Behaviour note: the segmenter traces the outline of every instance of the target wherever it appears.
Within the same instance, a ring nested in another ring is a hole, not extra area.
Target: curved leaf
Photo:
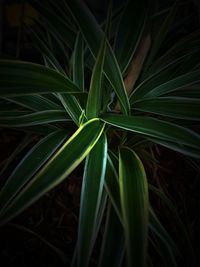
[[[79,93],[80,91],[76,86],[70,79],[58,72],[41,65],[33,63],[27,63],[18,61],[4,60],[0,60],[0,96],[16,96],[28,94],[39,94],[52,92],[75,93]]]
[[[0,195],[0,208],[2,213],[2,208],[4,208],[7,204],[20,190],[41,167],[55,152],[63,142],[66,139],[67,133],[66,131],[58,131],[51,134],[44,138],[40,141],[34,146],[32,148],[21,161],[17,166],[10,176],[6,183],[1,190]]]
[[[141,111],[148,112],[165,116],[169,117],[182,119],[189,120],[194,120],[199,121],[200,119],[200,99],[189,98],[179,97],[156,97],[158,98],[145,99],[134,103],[133,108],[134,109]]]
[[[196,151],[196,156],[200,155],[200,135],[193,131],[178,125],[150,117],[132,116],[114,115],[108,114],[102,116],[102,120],[110,124],[123,129],[128,130],[144,135],[150,139],[154,139],[156,143],[164,144],[168,147],[176,150],[180,149],[187,154],[191,151]]]
[[[24,96],[20,96],[9,98],[7,98],[8,100],[17,104],[23,107],[36,111],[55,110],[62,110],[62,107],[60,106],[56,103],[43,96],[37,95],[26,95]]]
[[[83,160],[93,147],[96,143],[101,135],[104,128],[104,124],[97,119],[93,119],[88,122],[79,128],[62,146],[41,169],[22,190],[12,201],[4,211],[0,215],[1,224],[5,223],[28,207],[29,206],[48,191],[53,188],[65,179],[79,164]]]
[[[30,114],[17,116],[12,116],[14,115],[9,116],[5,116],[1,117],[0,115],[0,126],[3,127],[16,127],[14,128],[31,126],[37,125],[46,124],[54,122],[65,121],[71,121],[71,119],[69,119],[65,111],[59,110],[49,110],[47,111],[35,112]]]
[[[83,36],[96,59],[99,49],[99,45],[103,37],[103,32],[98,24],[96,20],[90,11],[84,3],[80,1],[75,0],[73,1],[67,1],[66,3],[69,8],[83,35]],[[121,73],[116,59],[112,50],[111,46],[107,43],[105,58],[104,69],[105,74],[110,82],[118,98],[121,105],[122,110],[126,115],[129,111],[130,107],[128,99],[124,85]]]
[[[78,87],[81,91],[84,91],[84,57],[83,48],[84,50],[83,42],[83,38],[81,34],[82,33],[78,33],[75,44],[74,52],[73,53],[73,80],[74,82]]]

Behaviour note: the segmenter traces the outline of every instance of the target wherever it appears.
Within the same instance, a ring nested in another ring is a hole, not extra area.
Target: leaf
[[[27,134],[19,143],[14,150],[9,156],[6,160],[6,161],[2,168],[0,172],[0,179],[2,183],[4,181],[5,173],[9,171],[12,167],[13,162],[17,157],[26,147],[32,143],[35,136],[31,135],[32,134]]]
[[[88,266],[89,261],[95,239],[93,238],[97,235],[96,232],[96,227],[98,223],[98,217],[102,195],[105,175],[106,166],[107,158],[107,143],[106,136],[102,135],[94,147],[91,151],[86,160],[84,174],[83,179],[81,196],[80,205],[79,226],[78,235],[78,266],[85,267],[83,266]]]
[[[58,96],[60,100],[68,114],[78,127],[80,125],[79,122],[79,118],[81,115],[83,111],[78,101],[75,96],[74,96],[67,94],[62,94],[64,93],[58,95]]]
[[[75,0],[73,1],[69,1],[66,3],[69,8],[83,35],[87,43],[95,58],[97,57],[98,52],[100,43],[103,38],[103,32],[92,14],[84,3],[80,1]],[[127,95],[125,89],[121,73],[116,59],[112,50],[111,46],[107,43],[105,58],[104,69],[105,74],[110,82],[120,102],[122,111],[126,114],[129,112],[130,107]]]
[[[100,49],[97,58],[95,65],[93,69],[92,74],[88,96],[87,104],[86,109],[86,115],[88,119],[95,118],[93,117],[98,117],[99,114],[101,109],[102,95],[101,88],[102,84],[102,80],[103,72],[102,74],[104,61],[106,50],[106,37],[104,37],[101,43]]]
[[[148,186],[145,171],[141,161],[138,157],[133,151],[128,148],[120,148],[119,161],[119,171],[120,193],[122,212],[122,217],[125,235],[125,238],[128,266],[132,267],[133,266],[141,267],[146,265],[147,255],[147,248],[148,226],[148,211],[149,207],[148,200]]]
[[[99,267],[121,267],[124,256],[125,247],[124,240],[124,233],[123,228],[117,215],[115,211],[110,202],[108,206],[106,218],[105,228],[104,231],[102,244],[98,266]]]
[[[56,103],[43,96],[37,95],[26,95],[24,96],[20,96],[9,98],[7,98],[8,100],[21,106],[35,111],[39,111],[54,110],[60,110],[63,108]]]
[[[199,121],[200,119],[200,99],[181,97],[159,97],[144,100],[146,99],[134,103],[133,108],[140,111],[148,112],[164,116],[181,119],[190,120],[194,120]]]
[[[20,127],[24,127],[37,125],[46,124],[54,122],[58,122],[63,121],[68,122],[66,121],[71,121],[68,117],[65,111],[59,110],[49,110],[47,111],[33,112],[33,113],[25,115],[15,116],[7,116],[1,117],[0,115],[0,126],[3,127],[16,127],[16,128]]]
[[[18,61],[0,60],[0,96],[16,96],[30,94],[40,94],[52,92],[75,93],[81,92],[72,81],[65,76],[53,70],[41,65],[33,63],[27,63]]]
[[[191,53],[188,55],[184,56],[176,58],[176,59],[168,64],[166,64],[162,67],[158,67],[160,68],[158,70],[154,72],[145,79],[135,88],[130,97],[130,103],[133,104],[136,102],[141,100],[146,97],[150,91],[160,86],[163,86],[170,81],[175,81],[176,78],[183,75],[187,75],[188,71],[190,73],[192,68],[190,66],[189,70],[187,66],[183,68],[184,65],[188,63],[189,58],[193,57],[199,58],[199,56],[195,54],[194,52],[192,56]],[[187,81],[185,84],[181,85],[182,87],[187,85]],[[171,82],[171,86],[174,86],[173,82]],[[174,89],[178,91],[179,88]]]
[[[175,255],[174,254],[176,250],[176,247],[173,241],[165,229],[162,225],[157,217],[153,211],[150,205],[149,206],[149,224],[148,226],[150,231],[149,236],[149,241],[156,247],[154,248],[159,249],[159,245],[158,248],[156,246],[156,244],[152,243],[152,235],[151,237],[152,233],[155,240],[156,239],[157,243],[162,245],[162,251],[157,251],[162,255],[163,259],[167,256],[166,262],[172,263],[167,266],[174,266],[175,259]],[[123,224],[120,201],[119,184],[118,178],[116,172],[112,163],[111,159],[108,156],[107,169],[107,170],[105,182],[105,186],[109,196],[111,202],[117,216],[122,225],[124,225]],[[115,165],[119,164],[118,163],[118,159],[114,157],[111,158],[115,161]]]
[[[150,98],[152,97],[165,95],[165,94],[173,92],[182,87],[190,86],[191,85],[196,83],[200,81],[200,70],[195,70],[197,71],[190,72],[177,77],[162,84],[154,88],[149,90],[145,96],[145,98]]]
[[[84,51],[83,43],[83,39],[81,33],[78,33],[75,44],[73,55],[73,81],[78,87],[81,91],[84,91],[84,56],[83,49]]]
[[[60,183],[75,169],[86,156],[90,151],[96,143],[101,135],[104,128],[104,124],[97,119],[93,119],[86,123],[77,130],[62,146],[41,169],[22,190],[12,201],[8,206],[4,212],[0,216],[0,224],[4,224],[28,207],[34,202],[51,189]]]
[[[120,21],[115,41],[115,47],[114,49],[116,57],[123,74],[126,71],[131,59],[134,55],[141,39],[142,34],[144,29],[144,26],[146,18],[146,7],[145,2],[144,0],[138,1],[134,1],[128,0]],[[131,28],[130,30],[130,26],[131,24]]]
[[[108,154],[106,173],[104,185],[110,200],[114,208],[117,215],[121,222],[121,216],[120,197],[119,186],[119,182],[118,175],[111,159],[109,155]],[[117,163],[118,165],[118,160]]]
[[[193,154],[195,152],[197,157],[200,157],[200,135],[193,131],[178,125],[157,119],[149,117],[136,116],[130,117],[132,116],[114,115],[108,114],[101,116],[102,120],[114,126],[137,133],[144,135],[146,138],[151,139],[156,143],[162,144],[171,149],[180,150],[180,152],[188,154],[191,151]]]
[[[53,133],[42,139],[35,145],[31,149],[20,162],[10,176],[6,183],[3,187],[0,194],[0,208],[2,213],[2,208],[4,208],[9,202],[29,181],[33,175],[35,175],[40,168],[44,165],[55,152],[64,141],[68,135],[66,131],[58,131]]]

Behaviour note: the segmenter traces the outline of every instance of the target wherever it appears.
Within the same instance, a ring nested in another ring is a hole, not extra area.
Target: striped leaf
[[[102,74],[106,48],[106,37],[104,37],[102,41],[95,65],[93,69],[92,74],[88,96],[87,104],[86,109],[86,115],[88,119],[95,118],[93,117],[98,117],[99,114],[101,109],[102,95],[101,88],[102,84],[102,80],[103,72]]]
[[[68,6],[84,37],[87,43],[95,58],[96,58],[99,50],[99,45],[103,37],[103,32],[92,14],[84,3],[77,0],[69,1],[66,3]],[[116,59],[112,50],[111,46],[107,43],[106,52],[105,56],[104,71],[114,90],[120,102],[122,111],[126,114],[129,112],[130,107],[128,99],[124,85],[121,73]]]
[[[200,119],[200,99],[179,97],[156,97],[158,98],[153,98],[139,101],[135,103],[134,102],[133,109],[137,110],[165,116],[175,118],[189,120],[194,120],[199,121]]]
[[[97,119],[93,119],[88,122],[79,128],[62,146],[41,169],[22,190],[11,202],[7,207],[0,215],[1,224],[3,224],[11,219],[21,212],[29,206],[48,191],[53,188],[65,179],[79,164],[87,155],[96,143],[101,135],[104,128],[104,124]]]
[[[99,267],[121,267],[124,256],[125,249],[124,248],[124,233],[123,228],[119,219],[113,207],[110,202],[108,206],[106,218],[105,228],[104,231],[102,244],[98,266]]]
[[[16,168],[12,173],[4,186],[1,191],[0,196],[0,209],[4,208],[9,202],[22,188],[31,178],[48,160],[55,152],[64,141],[68,135],[66,131],[58,131],[51,134],[41,140],[34,146],[31,149],[21,161]]]
[[[14,96],[30,94],[40,94],[54,92],[72,93],[76,93],[81,92],[72,81],[65,76],[53,70],[41,65],[33,63],[27,63],[18,61],[0,60],[0,96]]]
[[[200,158],[200,136],[195,132],[184,127],[171,123],[157,119],[149,117],[134,116],[112,115],[108,114],[102,116],[102,120],[114,126],[141,134],[152,140],[156,143],[162,144],[169,148],[186,154],[190,154],[190,152]]]
[[[103,134],[88,156],[86,160],[84,173],[82,187],[80,206],[79,224],[78,239],[78,266],[84,267],[88,265],[90,257],[94,243],[96,234],[96,227],[98,223],[98,217],[102,195],[105,176],[106,165],[107,159],[107,143],[106,136]]]
[[[32,112],[34,113],[25,112],[29,114],[24,114],[17,116],[17,111],[15,116],[14,117],[12,113],[11,116],[0,116],[0,126],[3,127],[16,127],[16,128],[20,127],[24,127],[37,125],[46,124],[54,122],[64,121],[66,122],[71,120],[68,116],[65,111],[59,110],[46,110],[48,111]]]
[[[127,262],[129,267],[135,266],[142,267],[146,265],[147,255],[147,248],[148,226],[148,188],[145,171],[143,166],[140,160],[137,155],[133,151],[128,148],[121,148],[119,156],[119,171],[120,193],[122,212],[122,217],[125,235],[125,239],[127,256]]]
[[[84,91],[84,55],[83,51],[84,49],[83,42],[83,38],[80,32],[77,36],[75,44],[75,46],[73,54],[73,81],[78,87],[81,91]]]

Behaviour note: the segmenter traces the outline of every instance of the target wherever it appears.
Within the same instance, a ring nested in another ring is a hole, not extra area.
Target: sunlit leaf
[[[102,133],[104,126],[98,119],[93,119],[79,128],[70,138],[67,142],[65,142],[62,146],[41,169],[22,190],[12,201],[4,211],[0,215],[1,224],[3,224],[11,219],[21,212],[29,206],[48,191],[53,188],[65,179],[79,164],[86,156],[97,142]]]

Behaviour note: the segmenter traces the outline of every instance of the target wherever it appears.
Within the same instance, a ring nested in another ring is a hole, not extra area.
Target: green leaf
[[[84,91],[84,55],[83,51],[84,51],[83,43],[83,39],[81,33],[78,33],[75,44],[74,52],[73,53],[73,81],[78,87],[81,91]]]
[[[20,127],[24,127],[37,125],[46,124],[54,122],[58,122],[63,121],[68,122],[66,121],[71,121],[67,115],[65,111],[59,110],[50,110],[46,111],[36,112],[29,114],[29,111],[27,115],[13,116],[14,115],[9,116],[5,116],[1,117],[0,115],[0,126],[3,127],[16,127],[16,128]]]
[[[7,98],[8,100],[17,104],[23,107],[36,111],[55,110],[60,110],[63,108],[56,103],[43,96],[37,95],[26,95],[24,96],[20,96],[9,98]]]
[[[88,265],[95,239],[93,238],[97,235],[96,233],[96,229],[101,200],[102,196],[105,174],[107,158],[107,143],[106,136],[102,135],[88,156],[86,160],[84,173],[82,187],[80,206],[79,224],[78,237],[78,266],[84,267]]]
[[[87,43],[95,58],[96,58],[99,50],[99,45],[103,37],[103,32],[92,14],[84,3],[80,1],[75,0],[73,1],[68,1],[67,4],[84,37]],[[124,85],[121,73],[116,59],[112,50],[111,46],[107,43],[105,58],[104,69],[105,74],[110,82],[120,102],[122,110],[126,115],[129,111],[130,107],[128,99]]]
[[[1,224],[5,223],[14,217],[25,209],[38,199],[48,191],[53,188],[65,179],[80,163],[87,155],[96,143],[101,135],[104,128],[104,124],[97,119],[93,119],[88,122],[79,128],[62,146],[41,169],[22,190],[12,201],[8,206],[4,212],[0,216]]]
[[[79,123],[79,119],[83,111],[78,101],[75,96],[74,96],[67,94],[59,94],[58,96],[60,100],[68,114],[78,127],[80,125]]]
[[[99,267],[121,267],[124,256],[125,247],[124,240],[124,233],[123,228],[119,219],[110,201],[108,207],[107,211],[105,227],[104,231],[102,244],[98,266]]]
[[[102,41],[95,65],[93,69],[92,74],[88,96],[87,104],[86,109],[86,115],[88,119],[95,118],[93,117],[98,117],[99,114],[101,109],[102,95],[101,88],[102,84],[102,80],[103,72],[102,74],[106,48],[106,37],[104,37]]]
[[[159,97],[155,98],[149,99],[139,101],[135,103],[134,102],[133,109],[135,109],[141,111],[148,112],[156,114],[174,118],[189,120],[194,120],[199,121],[200,119],[200,99],[189,98],[179,97]]]
[[[147,255],[147,248],[148,226],[148,211],[149,207],[148,200],[148,186],[145,171],[141,161],[138,157],[133,151],[128,148],[121,148],[119,158],[119,172],[120,192],[122,212],[122,217],[125,234],[125,238],[127,257],[127,262],[130,267],[134,266],[141,267],[146,265]]]
[[[118,175],[111,159],[109,155],[108,154],[106,173],[104,185],[110,200],[112,204],[119,219],[121,220],[120,194],[119,189],[119,182]],[[118,165],[118,160],[117,163]]]
[[[180,57],[168,64],[165,64],[164,67],[158,69],[158,71],[152,72],[154,73],[150,75],[145,79],[135,88],[130,97],[130,103],[133,104],[136,102],[141,100],[146,97],[150,91],[160,86],[164,86],[170,81],[172,81],[170,86],[174,86],[173,81],[176,81],[176,78],[183,75],[187,75],[188,72],[191,72],[191,67],[188,68],[187,66],[183,68],[188,62],[188,57],[191,58],[192,56],[190,52],[190,55]],[[182,87],[187,85],[187,79],[184,85],[184,83],[180,86]],[[199,58],[199,56],[194,53],[193,57]],[[175,90],[179,90],[179,88],[175,86]]]
[[[0,60],[0,96],[16,96],[28,94],[39,94],[52,92],[75,93],[81,92],[72,81],[65,76],[53,70],[41,65],[33,63],[27,63],[18,61]]]
[[[32,134],[27,134],[19,143],[14,150],[9,156],[6,160],[5,165],[4,163],[3,167],[0,172],[1,181],[5,180],[4,179],[4,175],[6,172],[6,171],[10,170],[14,160],[15,160],[20,153],[21,152],[32,143],[35,137],[36,136],[30,135]],[[1,207],[1,203],[0,205]]]
[[[145,1],[143,0],[139,1],[135,2],[137,1],[128,0],[127,4],[121,18],[115,42],[115,50],[114,48],[116,58],[117,58],[120,68],[123,74],[126,71],[131,59],[135,53],[141,38],[144,28],[144,26],[146,18],[146,8]],[[130,28],[131,25],[131,30]]]
[[[164,260],[166,256],[167,257],[166,262],[170,262],[172,264],[167,266],[174,266],[175,259],[175,255],[176,247],[170,236],[162,225],[150,206],[149,207],[149,224],[148,226],[150,231],[150,235],[149,239],[152,244],[152,234],[157,243],[156,246],[153,242],[153,244],[157,250],[160,247],[156,247],[157,244],[161,244],[162,248],[161,252],[158,251],[162,256]],[[105,181],[105,187],[108,193],[111,202],[117,216],[122,225],[124,225],[123,224],[120,201],[119,184],[118,177],[114,167],[110,158],[108,156],[107,169]],[[115,161],[115,165],[118,165],[118,159],[114,157],[111,158]]]
[[[177,151],[180,150],[180,152],[185,153],[196,152],[196,156],[200,158],[200,135],[193,131],[178,125],[150,117],[134,116],[112,115],[108,114],[102,116],[102,120],[114,126],[141,134],[145,136],[149,139],[151,139],[157,143],[162,144],[168,147]]]
[[[200,70],[195,70],[197,71],[190,72],[177,77],[162,84],[152,89],[149,90],[146,95],[145,93],[145,98],[149,98],[154,97],[165,95],[165,94],[173,92],[182,87],[184,87],[189,86],[198,82],[200,82]]]
[[[6,183],[2,189],[0,195],[0,208],[2,213],[2,208],[4,208],[15,195],[21,190],[23,186],[27,184],[33,175],[37,173],[37,172],[48,160],[55,152],[64,141],[68,135],[66,131],[58,131],[53,133],[42,139],[34,146],[31,149],[21,161],[17,166],[10,176]]]

